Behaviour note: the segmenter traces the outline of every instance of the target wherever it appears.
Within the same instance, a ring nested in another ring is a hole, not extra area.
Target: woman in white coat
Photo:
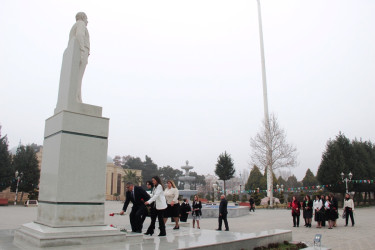
[[[153,201],[156,207],[156,214],[152,215],[151,218],[151,223],[146,233],[144,234],[149,235],[151,235],[151,237],[154,232],[156,219],[156,215],[158,217],[160,233],[158,236],[166,236],[165,224],[163,219],[164,215],[164,212],[167,207],[166,200],[164,194],[164,188],[160,179],[157,175],[151,178],[154,186],[154,188],[152,192],[152,196],[149,200],[145,202],[145,205],[151,204]]]

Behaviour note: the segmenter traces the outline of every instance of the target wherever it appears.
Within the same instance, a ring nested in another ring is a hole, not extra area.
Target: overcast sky
[[[91,42],[91,53],[83,80],[82,95],[83,102],[103,107],[103,116],[110,118],[108,155],[150,156],[159,167],[169,165],[177,169],[188,160],[198,174],[213,174],[218,155],[226,151],[232,155],[238,173],[250,168],[251,149],[249,141],[259,130],[264,116],[257,8],[256,0],[237,1],[200,0],[174,1],[57,1],[1,0],[0,16],[0,121],[3,135],[7,134],[10,148],[17,146],[20,140],[24,144],[43,144],[44,123],[53,113],[56,105],[62,57],[68,43],[69,32],[75,21],[75,14],[80,11],[86,11]],[[334,137],[341,131],[350,139],[358,138],[375,141],[375,120],[374,115],[375,81],[375,0],[261,0],[268,89],[269,111],[276,114],[281,127],[286,130],[288,142],[297,146],[299,165],[291,171],[301,180],[308,167],[316,174],[327,140]]]

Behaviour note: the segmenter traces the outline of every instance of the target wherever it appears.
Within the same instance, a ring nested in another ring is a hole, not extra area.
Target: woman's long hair
[[[173,180],[168,180],[167,182],[168,184],[168,182],[172,184],[170,185],[174,188],[176,188],[176,186]]]
[[[161,186],[164,191],[164,187],[161,180],[159,176],[153,176],[155,177],[151,177],[156,180],[157,184],[155,187],[157,187],[157,185],[161,185]]]

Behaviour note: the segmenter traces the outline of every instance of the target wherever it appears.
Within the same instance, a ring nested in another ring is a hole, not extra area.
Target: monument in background
[[[183,190],[179,190],[179,194],[183,196],[183,198],[190,199],[191,196],[196,194],[197,192],[197,190],[191,190],[191,182],[192,182],[197,178],[193,176],[189,176],[189,170],[194,168],[192,167],[194,166],[189,166],[189,161],[186,161],[186,166],[182,166],[181,168],[185,170],[185,175],[181,177],[179,177],[179,180],[184,182],[184,188]]]
[[[41,174],[38,212],[36,221],[22,225],[20,229],[16,230],[14,236],[14,244],[19,245],[30,245],[41,247],[95,243],[103,243],[125,240],[126,235],[118,230],[104,224],[105,178],[108,139],[109,119],[102,117],[102,108],[82,103],[81,94],[82,80],[90,50],[89,34],[87,28],[87,17],[85,13],[81,12],[76,15],[76,22],[71,29],[68,46],[64,53],[61,70],[58,100],[53,116],[46,120],[44,138],[44,150]]]

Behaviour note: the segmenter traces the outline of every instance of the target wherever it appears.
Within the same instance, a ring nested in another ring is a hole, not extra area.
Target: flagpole
[[[263,39],[262,22],[261,11],[260,0],[257,0],[258,14],[259,31],[260,43],[261,61],[262,71],[263,95],[264,107],[264,116],[266,128],[267,138],[267,167],[266,165],[267,171],[267,195],[270,199],[270,205],[272,208],[273,204],[273,183],[272,185],[273,178],[272,171],[270,163],[271,156],[270,141],[269,117],[268,106],[267,87],[266,78],[265,57],[264,54],[264,44]]]

